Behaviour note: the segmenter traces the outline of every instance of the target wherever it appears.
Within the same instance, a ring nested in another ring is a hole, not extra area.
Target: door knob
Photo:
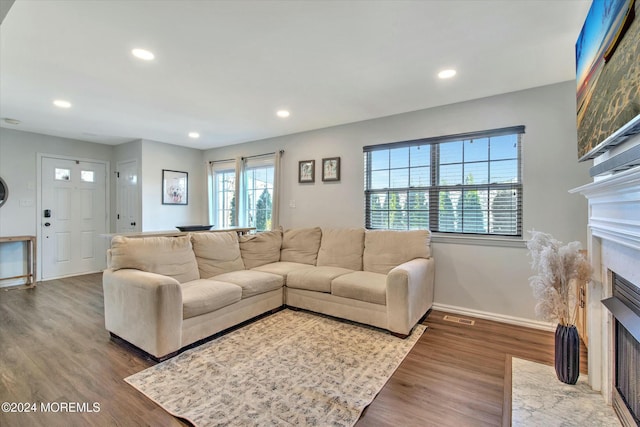
[[[131,226],[135,226],[136,224],[136,222],[131,222],[130,224]]]
[[[49,227],[51,224],[48,222],[47,221],[44,225],[45,227]]]

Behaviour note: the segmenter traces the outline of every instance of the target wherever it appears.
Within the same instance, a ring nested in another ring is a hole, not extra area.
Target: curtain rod
[[[276,152],[269,152],[271,153],[266,153],[257,155],[242,157],[241,158],[242,160],[260,157],[272,155],[276,154]],[[222,159],[224,160],[219,160],[209,161],[209,164],[212,165],[216,163],[229,162],[235,161],[235,159]],[[280,155],[284,154],[285,150],[282,149],[278,151]]]
[[[254,158],[267,156],[276,154],[276,152],[269,152],[271,153],[266,153],[257,155],[242,157],[241,158],[242,160]],[[282,155],[284,152],[284,150],[279,150],[279,153]]]
[[[225,159],[223,160],[219,160],[209,161],[209,164],[212,165],[216,163],[229,162],[235,161],[235,159]]]

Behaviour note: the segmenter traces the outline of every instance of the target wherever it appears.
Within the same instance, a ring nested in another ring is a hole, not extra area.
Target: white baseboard
[[[434,310],[473,317],[488,320],[536,329],[548,331],[555,331],[557,325],[552,323],[517,317],[487,312],[471,309],[438,303],[434,303],[432,309]]]

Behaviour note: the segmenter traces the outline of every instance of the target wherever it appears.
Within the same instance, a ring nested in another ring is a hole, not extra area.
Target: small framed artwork
[[[162,204],[169,205],[188,205],[188,173],[184,172],[162,169]]]
[[[331,158],[326,158],[322,159],[322,181],[340,181],[340,157],[335,157]]]
[[[315,160],[305,160],[303,161],[299,161],[298,180],[299,183],[315,183]]]

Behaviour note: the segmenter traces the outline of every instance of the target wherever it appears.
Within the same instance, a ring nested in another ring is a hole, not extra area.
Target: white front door
[[[105,245],[100,235],[107,232],[106,192],[106,166],[102,163],[43,157],[41,175],[42,183],[41,210],[40,214],[42,246],[42,279],[49,279],[98,271],[103,267],[105,256],[104,249]]]
[[[117,203],[116,226],[116,232],[120,233],[135,232],[140,230],[140,223],[138,211],[138,173],[136,159],[131,161],[121,162],[117,164]]]

